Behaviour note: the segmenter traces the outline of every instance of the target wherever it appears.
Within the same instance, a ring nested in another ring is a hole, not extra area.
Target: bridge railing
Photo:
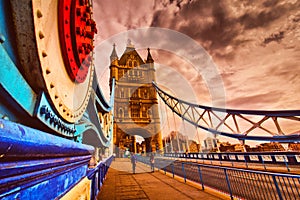
[[[218,161],[220,165],[226,162],[231,162],[233,167],[235,163],[244,163],[246,168],[248,168],[250,164],[260,164],[266,171],[267,165],[277,165],[284,166],[288,172],[291,166],[295,167],[300,166],[300,152],[233,152],[229,153],[165,153],[163,157],[167,157],[175,159],[184,159],[193,161],[193,160],[197,161],[201,160],[202,161]]]
[[[111,156],[98,163],[96,167],[94,168],[89,169],[87,173],[87,177],[90,181],[91,179],[91,187],[90,200],[95,200],[101,188],[106,177],[107,172],[114,158],[114,156]]]
[[[171,173],[172,176],[179,176],[183,178],[186,183],[187,180],[199,183],[204,191],[206,187],[212,188],[229,195],[232,199],[236,198],[249,199],[277,199],[281,200],[286,199],[300,199],[300,175],[283,174],[258,171],[233,168],[228,167],[216,166],[195,163],[174,161],[170,163],[169,161],[161,158],[156,158],[155,163],[159,163],[155,167],[164,166],[160,168],[166,173]],[[148,164],[148,157],[144,158],[139,158],[139,161]],[[169,164],[161,165],[164,161]]]

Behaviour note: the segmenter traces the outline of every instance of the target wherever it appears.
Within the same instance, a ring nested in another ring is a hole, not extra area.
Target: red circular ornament
[[[71,79],[76,82],[80,83],[84,82],[87,76],[89,68],[91,64],[92,59],[91,55],[90,55],[94,48],[93,43],[94,34],[98,33],[97,32],[96,25],[95,21],[91,18],[92,12],[92,8],[89,0],[59,0],[58,10],[59,24],[59,33],[60,41],[62,52],[62,56],[68,73]]]

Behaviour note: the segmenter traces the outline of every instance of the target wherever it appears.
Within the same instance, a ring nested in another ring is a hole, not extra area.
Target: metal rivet
[[[43,33],[40,31],[39,34],[39,38],[42,39],[45,37]]]
[[[39,10],[37,10],[37,17],[40,18],[43,16],[41,11]]]
[[[5,38],[4,35],[0,34],[0,43],[4,43],[5,42]]]

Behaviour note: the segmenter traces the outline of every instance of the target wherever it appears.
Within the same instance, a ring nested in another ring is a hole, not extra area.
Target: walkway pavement
[[[178,179],[174,179],[160,172],[156,171],[153,173],[150,172],[150,167],[145,165],[142,163],[137,163],[136,173],[133,175],[131,164],[129,159],[125,158],[117,158],[113,162],[108,172],[107,177],[97,199],[110,200],[123,200],[140,199],[163,200],[170,200],[177,199],[175,200],[196,199],[214,200],[217,199],[231,199],[224,195],[208,190],[202,191],[199,186],[198,188],[189,184],[185,184],[182,180]]]

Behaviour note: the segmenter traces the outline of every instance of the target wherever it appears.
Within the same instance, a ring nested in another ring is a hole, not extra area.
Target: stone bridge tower
[[[120,155],[127,149],[132,152],[139,153],[143,153],[163,150],[159,116],[158,111],[158,104],[157,95],[155,89],[152,85],[152,81],[155,81],[155,74],[154,61],[150,53],[150,49],[148,48],[147,60],[143,60],[129,40],[126,48],[123,54],[119,59],[116,52],[115,45],[114,46],[110,57],[111,61],[110,70],[110,79],[115,78],[116,82],[115,90],[114,109],[114,151],[117,155]],[[142,136],[145,140],[142,144],[136,143],[136,135]]]

